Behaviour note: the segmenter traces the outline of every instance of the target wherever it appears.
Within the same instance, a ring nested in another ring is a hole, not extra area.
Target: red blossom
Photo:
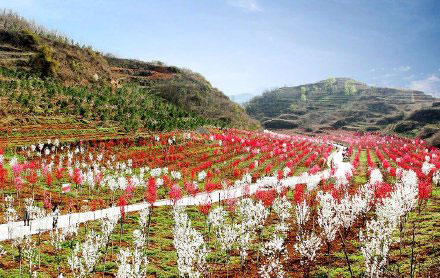
[[[266,166],[264,170],[265,174],[267,175],[271,172],[272,168],[272,165],[270,164]]]
[[[270,190],[258,190],[255,194],[255,195],[257,199],[262,201],[265,207],[267,207],[271,206],[276,196],[276,193],[274,189]]]
[[[308,172],[309,174],[313,175],[320,171],[321,169],[318,165],[314,165]]]
[[[126,193],[128,198],[131,198],[132,197],[132,193],[135,191],[135,187],[132,185],[128,185],[125,190]]]
[[[199,212],[204,215],[207,216],[209,213],[211,209],[212,205],[209,201],[208,203],[200,204],[198,208]]]
[[[277,178],[279,181],[283,179],[283,171],[282,170],[278,170],[277,173]]]
[[[32,170],[29,174],[30,175],[26,176],[26,180],[32,185],[34,185],[37,181],[37,176],[36,172]]]
[[[185,182],[184,185],[185,191],[189,193],[190,195],[195,196],[195,195],[198,191],[198,189],[197,189],[195,184],[192,182]]]
[[[48,210],[52,209],[51,208],[50,196],[48,195],[46,191],[44,191],[43,194],[44,198],[43,203],[44,201],[44,207]]]
[[[58,180],[60,180],[62,178],[64,170],[66,169],[64,168],[56,168],[55,175]]]
[[[121,217],[123,220],[125,217],[125,206],[126,206],[128,202],[127,203],[126,195],[124,194],[119,197],[118,203],[117,203],[120,209]]]
[[[150,177],[148,181],[147,189],[145,193],[145,198],[147,202],[151,205],[156,201],[157,197],[157,191],[155,179],[152,177]]]
[[[431,196],[432,188],[432,183],[429,181],[420,181],[418,185],[418,196],[420,200],[426,200]]]
[[[174,204],[182,197],[182,192],[180,186],[176,184],[173,184],[169,193],[169,198],[173,200]]]
[[[46,178],[46,182],[49,188],[50,186],[51,188],[52,184],[53,179],[51,174],[49,173],[47,173]]]
[[[73,173],[72,178],[75,184],[78,185],[82,184],[83,180],[83,176],[81,170],[79,168],[75,168]]]
[[[391,176],[396,177],[396,168],[390,168],[390,172],[389,170]]]
[[[374,202],[380,201],[381,199],[389,197],[393,189],[392,186],[384,182],[382,182],[374,185]]]
[[[296,204],[302,203],[305,197],[305,185],[303,184],[296,184],[294,190],[294,200]]]
[[[208,181],[205,185],[205,191],[209,193],[211,193],[211,192],[220,188],[220,185],[218,184],[213,183],[209,182]]]
[[[8,175],[7,170],[2,167],[4,166],[0,164],[0,188],[4,188],[5,186],[6,180]]]

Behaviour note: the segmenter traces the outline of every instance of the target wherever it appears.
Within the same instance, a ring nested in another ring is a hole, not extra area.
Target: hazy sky
[[[113,53],[121,57],[135,58],[148,61],[159,60],[171,65],[186,67],[201,73],[214,85],[229,95],[246,93],[257,94],[267,89],[288,85],[298,85],[322,80],[330,76],[341,77],[350,77],[373,85],[410,88],[440,93],[440,1],[436,0],[201,0],[146,0],[142,1],[118,0],[61,0],[0,0],[0,7],[10,9],[49,28],[58,30],[81,43],[91,45],[100,51]]]

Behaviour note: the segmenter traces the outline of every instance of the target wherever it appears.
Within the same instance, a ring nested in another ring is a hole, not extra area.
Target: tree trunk
[[[341,233],[339,232],[343,249],[347,264],[350,274],[351,278],[354,278],[353,273],[351,267],[351,266],[347,252],[345,242],[343,237]]]

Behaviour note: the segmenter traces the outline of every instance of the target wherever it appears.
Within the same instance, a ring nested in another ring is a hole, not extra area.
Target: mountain
[[[246,104],[245,110],[253,118],[259,120],[265,128],[274,129],[292,129],[303,132],[318,133],[329,132],[333,130],[372,131],[387,133],[396,133],[409,136],[417,136],[433,141],[433,144],[439,144],[440,138],[439,130],[440,124],[440,100],[435,98],[420,91],[373,87],[348,78],[330,78],[316,83],[293,87],[284,87],[266,92],[261,96],[255,97]]]
[[[215,88],[201,75],[186,69],[166,65],[159,62],[146,62],[130,59],[123,59],[101,53],[88,46],[82,46],[56,32],[47,30],[13,13],[4,11],[0,15],[0,108],[1,122],[0,135],[15,133],[24,134],[23,126],[38,130],[37,134],[50,132],[44,127],[51,125],[62,128],[58,133],[71,132],[78,133],[82,130],[93,129],[95,133],[105,133],[109,130],[115,133],[155,130],[190,129],[200,126],[213,125],[222,127],[259,128],[258,123],[250,118],[239,105],[233,102],[219,90]]]

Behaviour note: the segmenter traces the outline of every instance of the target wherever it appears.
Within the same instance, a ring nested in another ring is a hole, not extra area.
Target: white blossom
[[[50,242],[51,244],[57,252],[61,252],[59,251],[62,250],[62,243],[63,243],[65,239],[65,235],[62,231],[61,229],[53,229],[55,230],[51,230],[49,234],[50,236]]]
[[[317,220],[319,225],[322,229],[327,240],[328,243],[334,240],[337,232],[341,224],[336,208],[337,208],[337,202],[330,193],[324,193],[320,191],[317,196],[320,206],[318,212],[318,218]]]
[[[356,203],[352,201],[351,197],[346,193],[342,199],[340,201],[336,208],[337,210],[337,216],[340,220],[344,228],[347,229],[352,226],[352,225],[356,219],[361,210],[361,207],[356,204]]]
[[[373,219],[366,223],[366,228],[364,232],[361,229],[359,237],[362,245],[361,250],[362,254],[365,260],[366,273],[368,278],[381,278],[383,269],[387,262],[387,256],[389,251],[389,247],[392,241],[391,240],[392,233],[394,229],[390,223],[379,220],[379,221]]]
[[[150,175],[153,177],[159,177],[162,173],[162,169],[160,168],[155,168],[150,170]]]
[[[173,211],[175,223],[173,231],[174,239],[174,243],[177,253],[177,262],[179,274],[182,278],[187,275],[191,278],[197,278],[202,276],[205,272],[205,270],[207,251],[206,245],[201,234],[193,228],[191,226],[191,222],[186,214],[181,207],[175,207]]]
[[[171,173],[170,173],[172,178],[176,180],[180,180],[182,176],[182,174],[180,172],[176,171],[171,171]]]
[[[422,166],[422,172],[426,175],[428,175],[432,169],[435,169],[435,165],[428,162],[430,161],[429,156],[427,156]]]
[[[203,181],[206,177],[207,175],[205,171],[202,171],[198,173],[198,181]]]
[[[434,184],[438,186],[439,184],[440,186],[440,170],[438,170],[434,173],[433,178],[433,180],[432,178]]]
[[[304,264],[306,260],[311,261],[315,260],[316,254],[316,253],[319,249],[321,245],[321,238],[317,236],[314,232],[312,232],[308,234],[298,234],[296,238],[297,239],[297,243],[295,243],[294,247],[297,252],[301,255],[302,261],[301,259],[301,264]]]
[[[383,177],[381,172],[380,169],[376,168],[374,168],[370,173],[370,178],[369,182],[371,185],[375,185],[375,184],[383,182]]]
[[[299,230],[302,230],[302,228],[308,220],[310,215],[309,207],[305,200],[304,199],[303,203],[297,205],[295,209],[296,209],[296,220],[298,227]]]

